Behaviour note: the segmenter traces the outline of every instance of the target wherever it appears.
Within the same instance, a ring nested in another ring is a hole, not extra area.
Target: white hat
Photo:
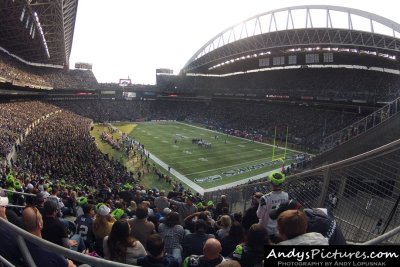
[[[167,206],[167,208],[165,208],[164,207],[163,212],[165,215],[170,213],[171,212],[171,208],[170,210]]]
[[[109,207],[105,205],[101,205],[98,210],[97,214],[100,215],[105,216],[109,214],[111,210],[110,209]]]
[[[0,206],[4,207],[8,205],[9,203],[9,201],[7,197],[0,197]]]
[[[28,188],[29,190],[34,188],[34,187],[30,182],[27,186],[27,190]]]

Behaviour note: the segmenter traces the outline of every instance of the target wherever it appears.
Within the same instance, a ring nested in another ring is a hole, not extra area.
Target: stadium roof
[[[15,55],[28,62],[33,63],[61,65],[68,64],[71,51],[74,30],[77,10],[78,0],[0,0],[0,46]]]
[[[189,60],[181,71],[185,73],[198,71],[203,73],[210,65],[219,63],[241,55],[279,48],[290,48],[316,46],[324,46],[349,47],[367,49],[381,53],[391,53],[400,56],[400,24],[376,14],[351,8],[323,5],[305,5],[278,9],[257,15],[230,27],[218,34],[202,46]]]

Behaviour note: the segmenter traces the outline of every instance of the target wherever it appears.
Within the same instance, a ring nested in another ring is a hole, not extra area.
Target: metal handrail
[[[27,240],[39,246],[47,249],[52,252],[63,255],[73,260],[81,263],[85,263],[93,266],[106,267],[131,267],[135,265],[125,264],[111,261],[100,258],[90,256],[65,248],[57,245],[53,243],[46,240],[40,238],[16,226],[4,219],[0,217],[0,224],[2,224],[9,228],[13,232],[20,236],[25,240]]]
[[[0,255],[0,263],[1,263],[8,267],[15,267],[15,265],[14,265],[7,260],[3,257]]]
[[[5,189],[0,189],[0,191],[9,192],[16,194],[27,195],[27,196],[31,196],[35,197],[36,195],[31,193],[27,193],[16,191]]]
[[[394,236],[400,233],[400,226],[397,227],[379,236],[365,242],[361,243],[351,242],[347,241],[347,244],[350,245],[376,245],[380,244]]]
[[[378,114],[386,109],[390,110],[390,106],[396,104],[394,103],[400,102],[400,97],[398,97],[382,107],[365,117],[333,133],[323,138],[322,146],[327,142],[324,140],[329,140],[329,138],[334,138],[334,137],[339,135],[344,131],[350,129],[353,125],[357,125],[361,123],[366,120],[366,118],[373,115],[374,114]],[[365,131],[354,136],[349,139],[348,141],[362,134],[371,129],[375,128],[379,125],[386,121],[400,112],[400,109],[396,108],[395,112],[392,114],[388,113],[388,117],[384,120],[379,122],[379,123],[373,125]],[[335,147],[339,146],[337,145],[335,146],[320,150],[320,154],[327,152],[328,151],[329,151]]]

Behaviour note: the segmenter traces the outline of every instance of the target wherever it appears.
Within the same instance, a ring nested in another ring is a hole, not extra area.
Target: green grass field
[[[204,189],[211,188],[240,180],[262,174],[282,166],[282,162],[276,159],[272,162],[272,146],[255,142],[248,140],[226,135],[191,125],[174,122],[149,122],[137,124],[135,128],[132,124],[113,124],[115,127],[128,134],[145,146],[145,149],[172,168],[192,181]],[[200,138],[213,145],[211,148],[204,148],[192,143],[192,138]],[[282,157],[285,149],[275,148],[275,158]],[[290,158],[295,152],[288,150],[285,158]],[[284,162],[289,165],[289,159]],[[218,139],[214,138],[218,135]],[[175,138],[177,141],[175,145]]]

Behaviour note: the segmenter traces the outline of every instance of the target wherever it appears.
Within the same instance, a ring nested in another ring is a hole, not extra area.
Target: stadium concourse
[[[357,241],[365,241],[385,231],[389,222],[397,222],[392,196],[397,196],[398,160],[392,168],[361,160],[362,166],[372,166],[367,173],[379,172],[385,167],[385,178],[376,175],[367,181],[353,175],[362,168],[355,163],[345,172],[347,165],[322,168],[298,173],[298,179],[289,180],[285,174],[292,174],[290,169],[272,173],[259,183],[252,183],[229,190],[213,191],[212,198],[195,192],[176,179],[162,173],[157,165],[131,172],[119,161],[102,154],[91,134],[93,122],[168,120],[184,121],[227,134],[267,143],[288,138],[289,147],[299,150],[313,152],[318,150],[324,137],[356,122],[366,115],[377,115],[372,111],[399,96],[399,41],[395,34],[400,28],[398,24],[376,15],[357,10],[331,6],[299,7],[268,12],[255,17],[274,17],[276,12],[286,12],[286,30],[274,29],[244,37],[227,42],[217,40],[236,28],[230,28],[205,44],[185,65],[180,75],[157,75],[157,86],[132,85],[122,88],[115,84],[99,84],[91,70],[68,70],[77,5],[76,0],[66,0],[55,6],[53,1],[18,1],[4,0],[0,12],[0,92],[2,96],[0,106],[0,236],[2,240],[0,265],[17,266],[75,266],[84,254],[113,261],[96,263],[116,266],[116,262],[144,266],[217,266],[228,257],[244,267],[262,266],[264,257],[264,245],[286,244],[341,245],[346,244],[340,225],[348,226],[346,234]],[[326,9],[326,28],[296,28],[292,19],[290,24],[291,10],[306,9],[305,25],[313,16],[313,10]],[[143,175],[145,171],[159,176],[171,189],[167,191],[145,187]],[[349,27],[337,29],[332,26],[330,11],[345,12]],[[350,20],[354,14],[370,21],[371,31],[357,30]],[[373,23],[382,23],[393,30],[393,36],[381,35],[373,30]],[[242,197],[243,202],[251,201],[251,208],[234,213],[233,206]],[[140,146],[132,151],[143,164],[148,156]],[[276,128],[290,129],[289,134],[275,133]],[[27,240],[23,250],[16,233]],[[341,224],[337,223],[332,210],[341,215]],[[381,210],[385,211],[385,217],[373,222]],[[59,247],[77,250],[78,254],[66,252]],[[362,228],[364,221],[375,226],[369,229]],[[383,185],[385,190],[377,193],[371,190]],[[53,242],[53,246],[39,241],[43,239]],[[378,196],[383,207],[376,208]],[[381,120],[386,119],[386,113],[380,113]],[[272,211],[272,202],[280,205]],[[36,236],[35,240],[21,228]],[[74,256],[75,263],[65,257]],[[337,177],[330,178],[331,169]],[[339,197],[349,199],[340,203]],[[301,203],[291,200],[292,195]],[[43,23],[32,23],[40,19]]]

